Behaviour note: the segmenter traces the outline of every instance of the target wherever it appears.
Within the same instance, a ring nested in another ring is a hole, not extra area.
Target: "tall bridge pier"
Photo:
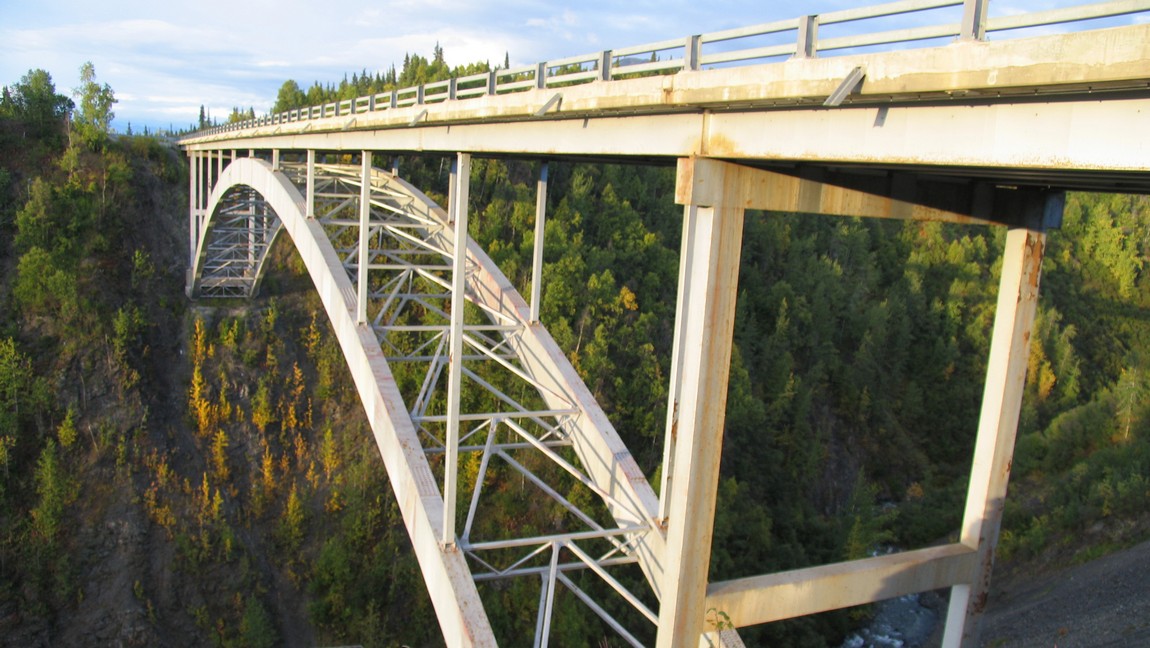
[[[984,41],[987,31],[1012,28],[988,16],[986,3],[912,0],[566,59],[286,113],[189,137],[189,295],[251,297],[258,289],[268,248],[286,230],[312,277],[355,380],[444,634],[449,645],[494,645],[496,641],[475,584],[505,578],[538,578],[540,594],[534,645],[547,645],[559,588],[581,600],[626,644],[664,646],[739,645],[737,628],[949,587],[945,646],[974,646],[986,601],[1013,453],[1047,231],[1058,226],[1067,189],[1150,192],[1150,24],[999,42]],[[955,543],[860,560],[717,582],[708,581],[744,212],[750,210],[946,222],[1007,228],[995,320],[963,522]],[[655,490],[538,316],[548,167],[541,167],[531,294],[525,299],[467,233],[470,159],[486,155],[547,159],[630,158],[677,166],[675,201],[683,206],[683,230],[661,485]],[[959,10],[954,44],[922,50],[820,58],[816,25],[949,7]],[[558,512],[548,529],[494,531],[484,525],[485,479],[498,465]],[[454,158],[448,205],[440,207],[396,172],[371,166],[373,153],[444,153]],[[762,47],[744,51],[753,66],[706,68],[739,59],[730,51],[708,52],[706,44],[787,30],[797,33],[782,63],[760,63]],[[1073,16],[1110,16],[1150,9],[1141,0],[1077,7]],[[621,60],[676,48],[682,57],[637,69]],[[402,391],[396,368],[421,376],[418,389]],[[478,457],[478,470],[461,471],[461,457]],[[569,495],[574,487],[590,493],[591,504]],[[594,575],[594,589],[573,574]],[[639,72],[676,73],[623,79]]]

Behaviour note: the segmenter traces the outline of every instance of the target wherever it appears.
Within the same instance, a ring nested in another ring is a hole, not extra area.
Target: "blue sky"
[[[110,84],[117,98],[115,127],[184,127],[197,120],[200,104],[221,120],[235,107],[267,111],[285,79],[295,79],[306,89],[313,81],[338,82],[347,72],[385,70],[394,62],[398,68],[407,52],[430,56],[434,45],[440,43],[450,66],[485,60],[501,64],[506,52],[516,65],[789,18],[878,3],[866,0],[809,0],[805,2],[734,0],[721,3],[671,0],[582,0],[578,2],[546,2],[542,0],[255,0],[175,2],[168,0],[0,0],[0,84],[16,83],[30,68],[49,70],[59,93],[68,94],[78,85],[78,70],[85,61],[93,61],[99,82]],[[1087,0],[992,0],[991,15],[1084,4]],[[946,15],[925,13],[902,18],[906,21],[950,22]],[[876,31],[895,27],[889,23],[871,29]]]

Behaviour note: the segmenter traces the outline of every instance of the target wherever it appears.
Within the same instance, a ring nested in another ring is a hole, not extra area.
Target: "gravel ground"
[[[994,585],[983,622],[982,645],[991,648],[1055,647],[1059,648],[1150,647],[1150,541],[1091,562],[1034,576],[1020,573],[1006,574]]]
[[[1044,568],[1037,573],[1006,569],[995,575],[987,610],[982,623],[981,645],[985,648],[1150,648],[1150,541],[1088,563],[1060,569]],[[938,648],[941,644],[946,607],[946,591],[890,600],[879,605],[875,618],[869,626],[848,638],[841,648]]]

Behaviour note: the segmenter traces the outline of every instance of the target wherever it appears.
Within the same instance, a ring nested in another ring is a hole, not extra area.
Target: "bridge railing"
[[[496,70],[292,110],[202,130],[195,135],[209,135],[285,123],[371,113],[426,104],[471,99],[535,89],[552,88],[652,74],[668,74],[705,69],[710,67],[747,65],[782,58],[812,58],[828,52],[913,43],[943,38],[982,39],[988,33],[1062,24],[1150,12],[1150,0],[1116,0],[1023,14],[986,18],[990,0],[901,0],[884,4],[800,17],[542,62],[532,65]],[[956,20],[954,11],[948,12],[947,22],[899,29],[859,33],[818,39],[819,27],[864,21],[950,8],[964,6],[963,14]]]

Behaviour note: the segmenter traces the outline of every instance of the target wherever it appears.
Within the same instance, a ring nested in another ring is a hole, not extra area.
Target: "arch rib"
[[[240,186],[249,187],[267,202],[292,239],[319,294],[349,366],[392,485],[446,641],[452,646],[495,645],[495,639],[462,552],[442,549],[438,540],[442,535],[443,501],[411,420],[371,325],[356,325],[356,290],[320,222],[306,218],[306,199],[284,174],[274,171],[271,165],[259,159],[243,158],[233,161],[222,173],[212,191],[207,208],[209,214],[215,214],[228,190]]]
[[[447,213],[416,188],[394,175],[358,165],[325,164],[312,192],[325,202],[324,217],[307,218],[308,203],[300,191],[306,167],[290,163],[277,169],[263,160],[239,159],[222,172],[208,200],[206,225],[192,280],[219,295],[219,283],[247,281],[248,293],[224,293],[246,297],[257,282],[272,238],[287,228],[321,297],[354,378],[391,480],[446,638],[461,645],[494,643],[489,622],[478,599],[474,581],[535,573],[541,568],[531,558],[548,547],[578,556],[576,543],[606,541],[596,564],[562,565],[593,570],[618,592],[620,584],[600,568],[638,563],[656,601],[663,597],[666,537],[656,520],[658,498],[588,388],[514,287],[477,243],[465,237],[459,244]],[[459,329],[467,349],[460,361],[484,362],[538,392],[537,400],[521,400],[486,378],[476,365],[462,367],[468,379],[502,404],[455,417],[473,422],[467,437],[487,429],[486,446],[468,446],[468,452],[483,451],[483,465],[496,456],[572,515],[573,528],[555,521],[542,535],[475,540],[470,534],[484,480],[476,481],[462,538],[448,531],[445,500],[434,471],[451,470],[428,458],[461,444],[439,435],[451,416],[426,411],[428,402],[453,354],[443,354],[443,338],[449,330]],[[534,448],[575,481],[592,490],[606,506],[613,522],[604,526],[565,497],[566,487],[557,489],[507,454],[515,448]],[[448,312],[463,313],[443,301],[458,278],[461,265],[467,303],[491,320],[490,325],[447,326]],[[393,361],[431,361],[420,394],[402,392],[389,364]],[[485,552],[538,547],[522,559],[500,568]],[[263,223],[266,245],[252,254],[245,222]],[[396,346],[388,331],[405,331],[433,336],[421,344]],[[409,302],[426,311],[430,323],[396,319]],[[568,445],[578,459],[578,467],[552,449]],[[551,587],[542,593],[540,620],[550,607]],[[364,285],[364,267],[378,272],[372,286]],[[622,598],[632,603],[640,600],[625,591]],[[364,235],[374,243],[365,250]],[[609,617],[607,625],[623,627]],[[218,273],[205,281],[205,271]],[[423,287],[412,284],[417,274]]]

